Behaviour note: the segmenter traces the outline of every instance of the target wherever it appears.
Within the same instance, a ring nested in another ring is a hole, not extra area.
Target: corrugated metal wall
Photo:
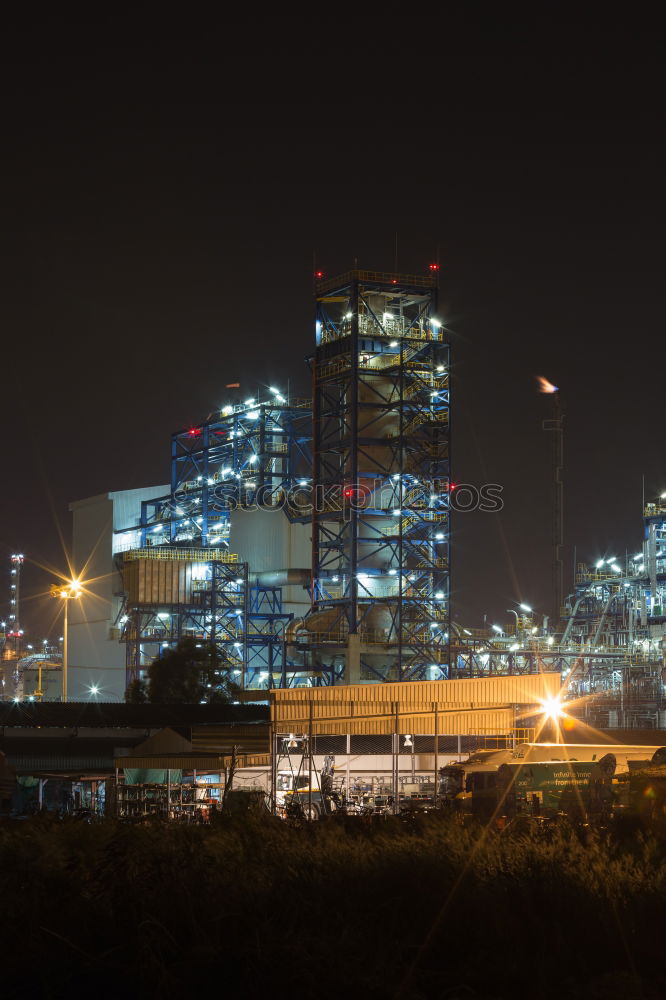
[[[313,733],[405,733],[432,734],[436,732],[451,735],[488,732],[503,733],[521,724],[514,706],[537,707],[541,700],[558,692],[561,685],[559,673],[449,681],[409,682],[398,684],[356,685],[309,689],[279,689],[271,692],[271,718],[276,731],[306,731],[312,721]]]
[[[190,603],[192,590],[192,563],[180,560],[171,561],[152,559],[139,559],[124,563],[123,576],[125,588],[128,593],[128,599],[131,604],[165,604]]]
[[[312,735],[376,735],[396,733],[402,734],[434,735],[435,731],[442,736],[471,735],[499,735],[511,732],[517,726],[513,709],[498,709],[461,712],[437,712],[432,708],[428,711],[401,713],[390,712],[374,715],[322,719],[316,717],[312,722]],[[285,717],[275,724],[276,731],[304,733],[309,731],[310,721],[301,717]]]

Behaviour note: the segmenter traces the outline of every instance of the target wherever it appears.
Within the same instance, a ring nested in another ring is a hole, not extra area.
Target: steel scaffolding
[[[313,610],[298,638],[306,663],[329,681],[435,679],[449,676],[449,436],[450,430],[449,345],[436,315],[437,273],[423,277],[354,270],[340,277],[316,282],[316,352],[311,364],[313,379],[313,481],[317,486],[313,509]]]
[[[248,564],[229,551],[232,511],[281,508],[291,520],[300,514],[287,503],[295,488],[302,488],[310,473],[311,401],[287,398],[274,390],[268,400],[255,399],[225,407],[200,425],[173,434],[171,450],[171,493],[142,503],[140,524],[121,533],[119,560],[126,596],[119,618],[121,640],[125,642],[128,684],[162,650],[188,636],[214,645],[221,660],[221,678],[250,688],[286,685],[285,628],[293,616],[283,612],[281,587],[263,586],[249,574]]]

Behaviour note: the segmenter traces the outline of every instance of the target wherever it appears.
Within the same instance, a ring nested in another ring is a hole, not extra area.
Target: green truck
[[[611,817],[614,797],[612,783],[616,767],[616,757],[609,753],[597,761],[557,761],[502,764],[494,775],[480,772],[471,774],[471,811],[476,818],[487,822],[501,817],[512,818],[518,815],[549,817],[564,814],[575,820],[601,820]]]

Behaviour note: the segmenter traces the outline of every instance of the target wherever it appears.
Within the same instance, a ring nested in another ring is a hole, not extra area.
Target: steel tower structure
[[[14,656],[17,661],[21,654],[21,650],[23,631],[20,624],[20,586],[21,572],[25,556],[21,554],[12,554],[11,558],[9,612],[8,618],[9,626],[8,637],[14,638]]]
[[[333,279],[316,278],[316,352],[311,362],[313,378],[313,572],[312,611],[298,640],[308,666],[321,672],[323,683],[446,678],[449,672],[449,647],[450,351],[443,327],[436,317],[438,277],[436,264],[423,276],[354,270]]]
[[[244,403],[229,405],[200,424],[174,433],[171,445],[171,493],[142,503],[139,527],[126,530],[127,542],[118,556],[127,596],[119,621],[122,639],[127,643],[127,681],[133,680],[152,658],[157,647],[165,648],[187,636],[211,643],[217,648],[223,675],[244,687],[286,687],[285,628],[293,616],[282,611],[281,587],[250,575],[248,564],[230,551],[232,511],[282,508],[288,517],[296,516],[287,503],[290,492],[307,484],[311,466],[311,401],[286,397],[273,388],[267,400],[249,399]]]

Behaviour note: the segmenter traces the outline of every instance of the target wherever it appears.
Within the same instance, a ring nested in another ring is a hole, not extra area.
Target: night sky
[[[648,496],[665,489],[661,286],[664,267],[664,177],[661,57],[654,25],[633,21],[599,24],[543,11],[513,19],[505,13],[406,18],[399,4],[341,5],[306,13],[287,7],[274,14],[166,21],[163,16],[75,20],[54,16],[4,26],[2,49],[1,261],[4,413],[2,553],[25,552],[23,626],[38,640],[52,612],[47,599],[34,598],[50,578],[30,562],[64,571],[66,564],[58,533],[70,534],[69,501],[103,492],[169,481],[169,435],[228,401],[225,383],[239,381],[250,396],[265,382],[310,395],[305,357],[314,346],[313,257],[327,276],[354,266],[392,271],[398,232],[398,269],[422,273],[438,253],[441,265],[440,313],[451,331],[454,355],[453,454],[456,481],[503,484],[505,509],[501,514],[466,514],[454,519],[453,614],[469,624],[509,619],[505,610],[521,599],[547,612],[551,601],[550,441],[541,428],[551,402],[536,392],[535,375],[542,374],[561,387],[565,412],[565,589],[571,588],[574,544],[580,560],[633,552],[640,543],[642,475]],[[9,561],[0,576],[0,601],[5,601]]]

